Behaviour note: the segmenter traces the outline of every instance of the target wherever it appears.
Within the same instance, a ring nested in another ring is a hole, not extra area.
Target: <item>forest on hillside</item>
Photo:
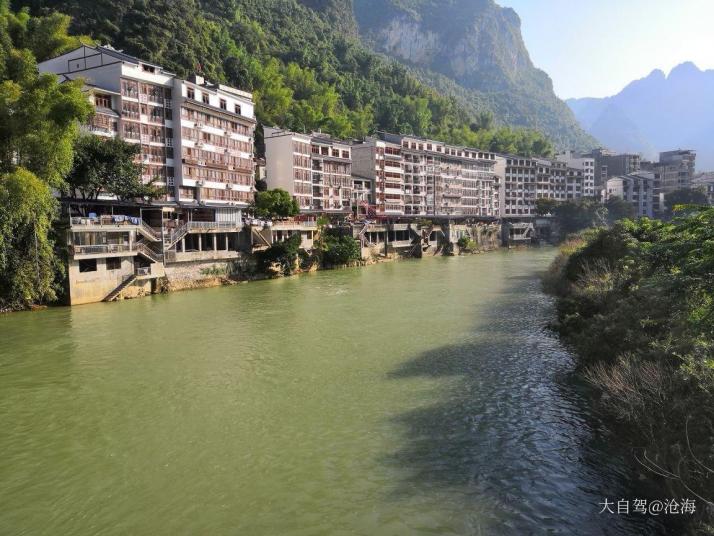
[[[137,56],[157,63],[182,76],[201,71],[207,78],[254,92],[259,123],[282,126],[298,131],[320,130],[341,138],[360,138],[378,130],[432,137],[451,143],[509,153],[548,155],[553,151],[552,143],[542,134],[533,130],[497,127],[494,116],[486,110],[479,112],[461,107],[454,98],[444,96],[418,80],[403,66],[371,51],[362,45],[352,29],[335,23],[328,10],[316,11],[295,0],[128,0],[15,0],[14,8],[29,8],[35,16],[56,10],[73,17],[70,29],[73,33],[90,35],[97,43],[108,44]]]

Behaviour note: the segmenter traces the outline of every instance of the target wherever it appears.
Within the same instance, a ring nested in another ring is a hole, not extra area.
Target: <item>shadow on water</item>
[[[626,484],[634,477],[626,455],[604,443],[597,423],[587,409],[582,388],[572,380],[573,359],[545,326],[553,306],[541,290],[537,277],[510,277],[508,289],[499,295],[497,306],[479,311],[473,331],[467,339],[420,354],[388,374],[391,381],[408,381],[419,378],[439,379],[436,403],[395,416],[392,423],[403,437],[402,446],[382,462],[404,475],[391,496],[394,501],[452,493],[467,519],[465,529],[467,533],[506,534],[539,534],[544,532],[570,534],[664,534],[664,529],[649,517],[599,514],[603,498],[636,497]]]

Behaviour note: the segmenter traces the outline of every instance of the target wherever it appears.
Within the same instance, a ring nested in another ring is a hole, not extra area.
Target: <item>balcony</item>
[[[70,246],[70,253],[75,257],[79,256],[102,255],[128,253],[135,253],[136,250],[131,248],[128,244],[104,244],[100,245],[74,245]]]

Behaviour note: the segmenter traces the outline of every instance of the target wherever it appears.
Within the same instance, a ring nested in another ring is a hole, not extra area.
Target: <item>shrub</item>
[[[714,431],[714,252],[714,208],[699,208],[670,223],[642,219],[635,221],[625,220],[615,223],[611,229],[600,229],[583,233],[575,241],[567,243],[552,265],[545,279],[545,287],[557,296],[557,329],[565,341],[575,349],[580,359],[580,369],[588,380],[602,392],[601,407],[621,423],[626,437],[657,464],[657,473],[668,475],[665,486],[673,493],[695,493],[702,497],[714,497],[714,479],[703,467],[714,467],[714,453],[711,448]],[[650,462],[642,464],[651,469],[655,468]]]
[[[331,229],[325,231],[324,235],[321,241],[321,248],[323,263],[327,265],[342,265],[361,259],[361,252],[359,244],[350,234],[342,234],[337,230]]]
[[[290,275],[294,270],[297,263],[299,249],[301,242],[301,238],[299,234],[295,234],[283,241],[275,243],[267,249],[256,253],[258,268],[261,272],[268,272],[271,266],[277,263],[281,267],[281,272],[285,275]]]

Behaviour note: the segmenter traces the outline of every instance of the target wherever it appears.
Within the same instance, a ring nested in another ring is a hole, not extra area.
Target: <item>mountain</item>
[[[584,128],[606,146],[616,150],[642,153],[646,158],[656,158],[659,151],[681,148],[697,149],[697,169],[714,170],[714,70],[701,71],[694,63],[686,62],[672,69],[669,75],[658,69],[653,71],[646,77],[632,82],[616,95],[605,98],[593,98],[573,99],[566,101]]]
[[[454,97],[463,105],[475,110],[491,109],[498,119],[508,124],[531,127],[543,131],[560,146],[587,149],[598,143],[591,137],[585,134],[566,104],[555,96],[551,80],[546,73],[534,67],[521,36],[520,19],[513,9],[500,7],[493,0],[353,0],[353,8],[360,36],[373,49],[405,64],[423,81]]]
[[[465,47],[458,52],[463,69],[455,63],[450,71],[432,68],[441,60],[419,63],[389,52],[378,44],[382,23],[368,26],[370,11],[381,21],[391,13],[395,22],[390,27],[400,29],[399,19],[407,15],[412,22],[424,17],[435,24],[436,2],[427,0],[372,1],[354,0],[12,0],[13,9],[28,7],[34,14],[53,9],[72,16],[71,31],[160,64],[182,76],[199,69],[210,79],[255,91],[258,119],[265,124],[277,124],[296,130],[320,129],[340,137],[358,137],[377,129],[415,134],[497,151],[545,154],[553,150],[543,134],[561,146],[589,147],[595,143],[578,125],[569,109],[553,95],[549,77],[533,68],[520,36],[519,19],[512,10],[504,10],[489,0],[464,1],[443,0],[449,14],[440,17],[439,39],[448,40],[449,15],[455,17],[451,28],[459,27]],[[489,28],[476,46],[468,37],[478,25]],[[466,6],[473,19],[471,25],[464,24],[460,9]],[[507,128],[503,126],[530,127],[543,133]],[[489,29],[495,20],[501,26]]]

